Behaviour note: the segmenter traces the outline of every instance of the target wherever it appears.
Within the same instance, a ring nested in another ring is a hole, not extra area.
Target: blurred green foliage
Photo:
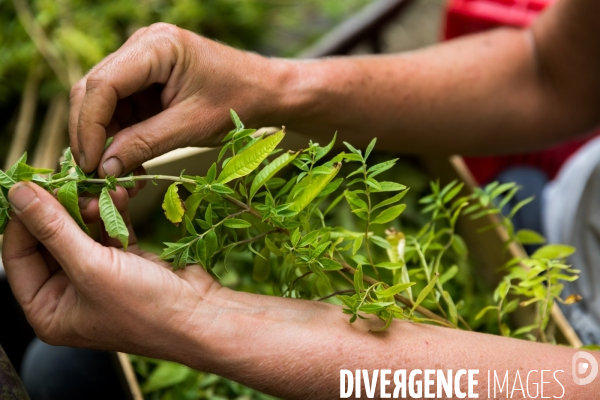
[[[19,101],[29,72],[34,65],[38,65],[41,80],[35,130],[39,128],[49,97],[67,90],[65,82],[57,79],[57,73],[72,77],[80,76],[107,55],[119,48],[138,28],[157,22],[168,22],[235,47],[275,56],[292,56],[310,44],[334,26],[372,0],[129,0],[0,0],[0,137],[4,138],[0,143],[0,160],[6,157],[9,140],[15,127]],[[48,39],[48,45],[42,44],[43,51],[53,53],[60,62],[61,67],[52,69],[31,39],[23,24],[28,14]],[[29,150],[36,144],[31,142]]]

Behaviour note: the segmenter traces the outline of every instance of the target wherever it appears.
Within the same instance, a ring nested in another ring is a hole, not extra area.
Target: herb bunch
[[[252,279],[259,282],[271,281],[282,296],[309,299],[337,298],[351,322],[372,315],[382,320],[384,330],[396,319],[435,324],[453,328],[471,329],[465,309],[482,308],[475,321],[491,311],[497,313],[498,331],[503,335],[547,341],[546,328],[554,301],[570,303],[578,300],[577,295],[561,300],[562,282],[577,279],[577,271],[565,264],[563,260],[575,250],[565,245],[546,245],[529,257],[512,260],[505,266],[507,273],[494,293],[494,305],[465,304],[465,300],[452,298],[451,282],[468,259],[468,250],[464,240],[455,231],[461,217],[480,218],[489,214],[498,214],[498,222],[490,227],[504,226],[508,234],[507,244],[540,244],[545,240],[538,233],[527,230],[515,231],[510,218],[530,200],[519,203],[505,217],[501,210],[519,190],[515,184],[492,184],[466,195],[462,183],[454,182],[442,187],[438,182],[431,183],[431,193],[420,200],[429,219],[416,233],[403,232],[398,221],[407,205],[400,203],[410,189],[398,182],[377,180],[379,175],[395,166],[397,158],[372,165],[367,163],[375,144],[375,139],[362,151],[345,142],[347,150],[326,159],[334,148],[336,137],[324,147],[310,141],[306,149],[284,152],[277,147],[285,135],[285,128],[271,135],[257,135],[256,130],[246,128],[232,109],[231,115],[235,128],[227,134],[217,160],[204,176],[131,175],[101,179],[92,174],[86,174],[75,164],[70,149],[66,151],[59,173],[26,165],[26,154],[7,172],[0,171],[0,232],[9,219],[8,189],[18,181],[32,181],[52,192],[84,231],[89,233],[80,214],[77,198],[84,193],[99,194],[100,215],[109,236],[119,239],[126,251],[128,231],[109,194],[116,186],[133,187],[136,180],[171,181],[162,204],[167,220],[182,226],[183,237],[175,242],[167,242],[160,257],[176,270],[197,263],[218,279],[214,266],[221,261],[227,269],[227,258],[232,251],[250,253],[253,257]],[[536,321],[531,325],[512,331],[506,317],[519,307],[536,306]],[[329,212],[344,205],[348,206],[360,231],[330,224]],[[356,167],[344,178],[338,176],[343,164]],[[279,176],[284,169],[293,171],[286,180]]]

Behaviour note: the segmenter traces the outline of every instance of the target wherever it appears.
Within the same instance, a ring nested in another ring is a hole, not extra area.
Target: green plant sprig
[[[324,147],[311,141],[305,150],[284,152],[276,148],[285,135],[285,128],[271,135],[258,135],[255,129],[247,129],[232,109],[231,115],[235,128],[226,135],[219,156],[204,176],[132,175],[102,178],[83,172],[74,162],[71,152],[67,149],[59,173],[27,166],[25,155],[6,172],[0,172],[0,231],[9,219],[8,188],[20,181],[32,181],[52,192],[84,231],[88,232],[79,211],[78,196],[85,193],[100,194],[100,214],[109,236],[119,239],[126,250],[129,233],[108,192],[119,186],[130,188],[139,180],[171,182],[162,204],[167,220],[182,227],[182,239],[167,243],[160,257],[178,270],[191,263],[199,264],[216,277],[215,266],[221,262],[227,272],[227,258],[234,249],[253,256],[252,278],[259,282],[272,281],[282,295],[296,298],[319,299],[335,298],[344,306],[343,312],[350,315],[350,323],[373,314],[384,322],[383,330],[397,319],[471,329],[464,313],[465,301],[453,299],[451,282],[467,264],[468,248],[455,229],[462,214],[477,218],[490,214],[498,215],[498,222],[490,227],[504,226],[509,234],[507,244],[539,242],[541,236],[533,231],[515,231],[510,220],[526,202],[518,203],[506,217],[501,211],[518,189],[514,184],[493,184],[462,197],[463,185],[454,181],[443,187],[438,183],[431,183],[431,194],[420,199],[430,219],[415,234],[398,230],[398,219],[407,206],[399,203],[410,189],[400,183],[376,180],[377,176],[394,167],[397,158],[369,166],[367,161],[376,143],[375,138],[363,152],[344,142],[350,153],[342,152],[325,161],[325,157],[333,150],[337,135]],[[484,308],[474,320],[482,319],[489,310],[497,310],[498,328],[501,334],[544,341],[551,307],[554,301],[570,302],[560,298],[561,281],[576,279],[577,271],[562,262],[572,248],[553,246],[544,247],[531,257],[514,260],[506,266],[508,272],[494,293],[494,305]],[[536,325],[511,331],[504,319],[514,310],[536,304]],[[331,224],[328,215],[343,199],[361,227],[357,230]],[[348,182],[337,176],[343,165],[355,162],[361,165],[345,178],[356,177]],[[364,270],[368,265],[373,277]],[[509,294],[518,298],[507,300]]]

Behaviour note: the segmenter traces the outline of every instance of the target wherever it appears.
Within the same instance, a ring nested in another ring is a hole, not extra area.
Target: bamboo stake
[[[41,135],[35,150],[33,161],[31,165],[42,168],[52,168],[56,167],[62,149],[66,143],[66,131],[68,111],[68,102],[66,94],[61,93],[52,97],[45,117]]]
[[[5,170],[11,167],[26,150],[30,138],[36,111],[38,100],[38,90],[41,77],[41,66],[35,61],[30,69],[27,77],[20,104],[18,117],[10,149],[4,165]]]

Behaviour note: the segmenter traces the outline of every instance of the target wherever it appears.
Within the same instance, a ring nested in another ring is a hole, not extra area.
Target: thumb
[[[212,123],[200,127],[195,116],[198,112],[190,101],[185,101],[166,109],[153,117],[128,127],[115,134],[112,142],[102,156],[98,170],[99,176],[104,177],[108,175],[118,176],[131,171],[148,161],[172,150],[198,143],[210,144],[207,140],[203,142],[202,137],[208,138],[218,124]]]
[[[69,275],[69,270],[83,267],[88,260],[93,259],[89,250],[98,245],[81,230],[67,212],[53,196],[37,185],[26,182],[21,182],[14,185],[7,195],[14,212],[29,231],[34,236],[42,243]]]

